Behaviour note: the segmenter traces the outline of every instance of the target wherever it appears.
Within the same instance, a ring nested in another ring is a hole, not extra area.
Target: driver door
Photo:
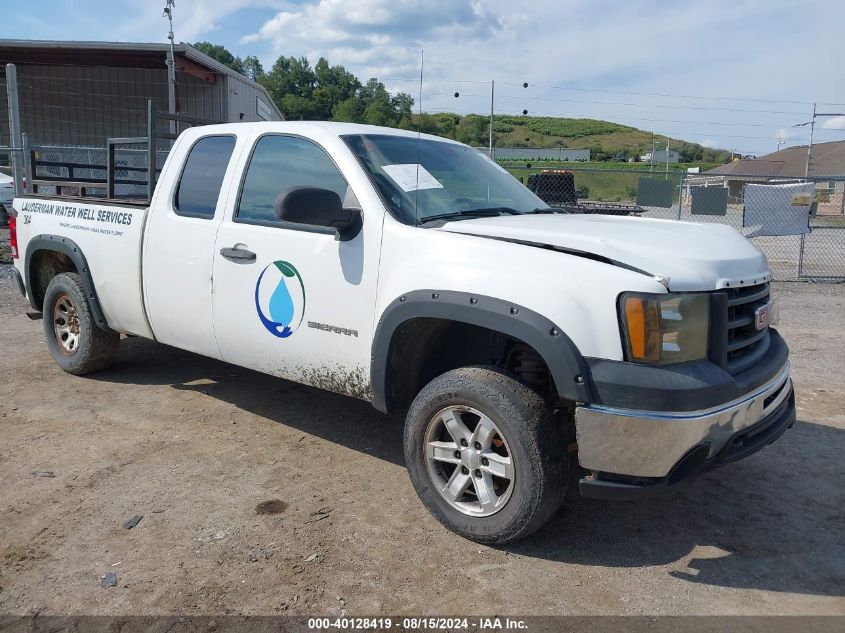
[[[292,187],[309,186],[332,190],[338,194],[348,207],[357,206],[357,198],[335,163],[322,147],[306,137],[267,133],[255,139],[247,159],[240,191],[233,193],[230,210],[219,229],[214,254],[214,291],[213,304],[215,333],[222,358],[228,362],[303,383],[359,397],[368,397],[370,360],[381,224],[375,214],[363,212],[363,228],[349,241],[337,241],[333,231],[324,227],[280,221],[275,211],[278,195]]]

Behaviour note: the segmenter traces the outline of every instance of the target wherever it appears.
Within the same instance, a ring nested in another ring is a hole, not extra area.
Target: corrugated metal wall
[[[160,111],[167,111],[167,70],[127,68],[30,65],[17,65],[21,127],[33,145],[72,145],[104,148],[108,137],[146,136],[146,109],[148,100],[153,99]],[[229,120],[226,77],[218,75],[216,83],[210,84],[184,73],[177,73],[177,106],[181,113],[222,121]],[[0,72],[1,91],[0,96],[0,139],[8,142],[8,106],[5,96],[5,67]]]
[[[228,114],[229,120],[233,122],[242,121],[252,122],[266,120],[280,120],[268,97],[265,93],[246,82],[234,77],[227,76],[226,81],[228,85],[228,100],[229,110]],[[266,113],[270,115],[266,117],[260,116],[259,111],[258,98],[266,107]]]
[[[226,77],[218,74],[216,83],[209,84],[200,79],[184,73],[177,73],[177,109],[181,114],[197,116],[203,118],[223,122],[229,121],[228,115],[226,81]],[[167,109],[166,99],[163,109]]]
[[[148,99],[153,99],[161,110],[167,107],[167,79],[165,70],[103,67],[41,66],[17,65],[21,129],[28,134],[30,143],[38,145],[76,145],[104,147],[108,136],[141,136],[146,134],[146,105]]]

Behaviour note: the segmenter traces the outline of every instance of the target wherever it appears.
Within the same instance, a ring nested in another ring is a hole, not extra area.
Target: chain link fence
[[[753,241],[767,256],[775,280],[845,280],[845,176],[790,178],[776,176],[732,174],[728,176],[626,169],[573,168],[561,169],[541,169],[505,163],[504,167],[551,206],[575,213],[592,213],[727,224]]]

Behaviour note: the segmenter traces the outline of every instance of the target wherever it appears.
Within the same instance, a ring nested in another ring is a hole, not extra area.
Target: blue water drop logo
[[[275,322],[284,323],[289,323],[293,320],[294,308],[293,301],[283,277],[278,283],[270,299],[269,306],[270,315]]]
[[[297,330],[303,319],[305,307],[305,290],[300,274],[291,263],[283,261],[276,261],[264,268],[258,278],[255,288],[255,304],[257,313],[262,324],[270,333],[279,338],[287,338]],[[272,292],[267,291],[273,286]]]

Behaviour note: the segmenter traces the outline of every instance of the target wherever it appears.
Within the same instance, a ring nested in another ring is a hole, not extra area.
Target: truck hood
[[[765,256],[759,249],[730,226],[714,223],[703,224],[670,220],[598,215],[546,214],[540,215],[502,216],[448,222],[436,230],[502,240],[537,247],[553,249],[607,261],[657,278],[672,291],[711,290],[768,280],[771,276]]]

